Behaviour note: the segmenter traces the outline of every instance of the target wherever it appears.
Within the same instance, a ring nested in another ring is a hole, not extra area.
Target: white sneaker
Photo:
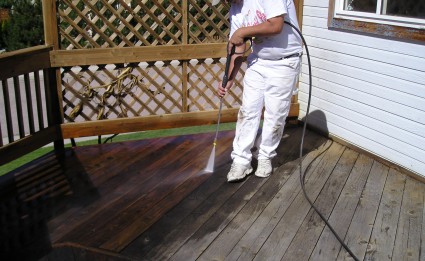
[[[227,176],[228,183],[229,182],[235,182],[243,180],[245,177],[251,174],[253,169],[252,169],[250,165],[248,166],[244,166],[244,165],[233,162],[231,166],[231,168]]]
[[[272,167],[271,160],[269,159],[259,159],[258,161],[258,165],[257,169],[255,173],[256,176],[259,177],[265,178],[270,176],[273,170]]]

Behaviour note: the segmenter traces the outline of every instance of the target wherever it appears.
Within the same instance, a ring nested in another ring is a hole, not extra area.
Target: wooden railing
[[[6,136],[6,140],[0,139],[0,166],[21,156],[50,143],[54,142],[56,150],[63,148],[63,141],[60,129],[61,118],[56,85],[56,70],[50,67],[50,58],[49,53],[53,48],[49,46],[39,46],[3,54],[0,57],[0,80],[1,84],[0,107],[0,136]]]

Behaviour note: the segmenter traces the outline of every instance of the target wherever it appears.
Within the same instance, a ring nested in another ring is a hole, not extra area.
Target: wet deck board
[[[203,173],[212,147],[213,133],[104,144],[96,146],[78,147],[68,153],[62,172],[57,170],[59,164],[50,164],[51,158],[42,162],[47,166],[54,166],[55,176],[64,175],[68,183],[64,186],[68,191],[59,198],[50,202],[53,210],[47,222],[53,252],[43,260],[76,260],[85,254],[95,261],[97,256],[102,260],[109,255],[109,260],[348,260],[349,256],[325,224],[305,199],[300,184],[298,159],[301,127],[288,127],[278,149],[278,156],[274,161],[274,174],[265,180],[251,175],[243,182],[230,184],[226,182],[226,175],[231,163],[230,155],[234,131],[221,132],[216,152],[214,173]],[[306,190],[310,198],[360,260],[402,260],[406,257],[415,260],[425,260],[424,254],[421,250],[425,238],[424,215],[424,184],[367,156],[323,137],[309,130],[306,137],[303,169],[308,169],[305,181]],[[19,184],[27,184],[25,180],[25,175],[20,175]]]

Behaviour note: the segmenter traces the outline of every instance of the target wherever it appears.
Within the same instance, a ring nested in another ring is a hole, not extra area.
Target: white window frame
[[[385,15],[381,13],[382,5],[386,4],[387,0],[377,0],[377,4],[376,13],[370,13],[354,11],[348,11],[344,10],[344,0],[335,0],[334,18],[338,18],[358,21],[374,23],[390,25],[397,26],[407,27],[419,29],[425,29],[425,19],[410,18],[406,17]]]

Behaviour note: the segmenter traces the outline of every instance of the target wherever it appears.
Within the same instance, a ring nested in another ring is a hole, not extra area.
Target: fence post
[[[61,105],[62,103],[61,78],[60,69],[50,68],[44,71],[47,75],[46,97],[47,101],[49,119],[48,120],[49,126],[57,126],[57,130],[59,133],[59,137],[62,137],[60,126],[63,122],[63,109]],[[45,44],[53,46],[54,51],[60,49],[57,16],[57,11],[56,0],[46,0],[42,1],[43,7],[44,32],[45,38]],[[64,142],[62,138],[54,141],[54,149],[60,156],[64,150]]]
[[[182,73],[183,77],[182,82],[182,104],[183,112],[187,112],[189,111],[188,100],[188,94],[189,96],[188,89],[188,83],[189,79],[188,68],[188,62],[190,61],[185,60],[183,61],[182,62]],[[182,25],[183,30],[182,35],[182,42],[183,46],[188,44],[189,34],[188,32],[189,28],[189,21],[188,14],[189,16],[188,7],[188,0],[182,0],[182,19],[183,27]]]
[[[48,121],[48,126],[56,126],[58,135],[58,139],[54,141],[54,148],[57,155],[63,155],[64,149],[64,141],[62,137],[62,133],[60,127],[63,122],[63,119],[61,111],[60,100],[57,93],[57,70],[53,68],[49,68],[44,70],[45,78],[45,84],[46,102]]]

